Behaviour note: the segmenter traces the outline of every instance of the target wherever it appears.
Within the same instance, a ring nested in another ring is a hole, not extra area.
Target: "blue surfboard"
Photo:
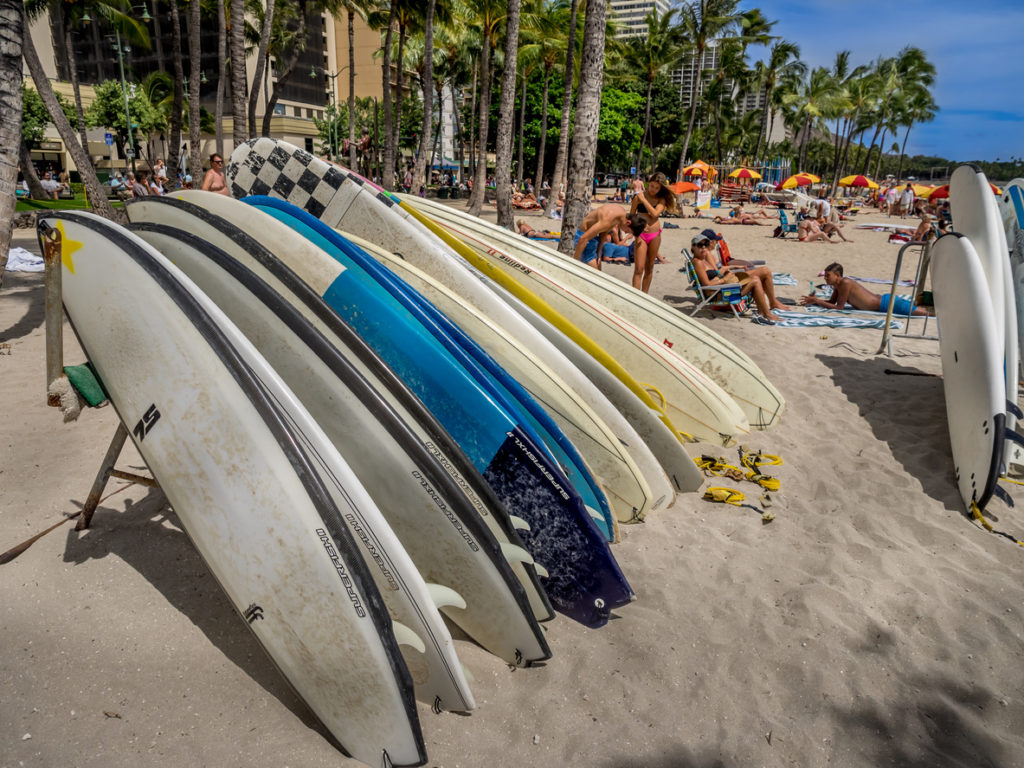
[[[528,433],[527,426],[516,421],[491,394],[484,390],[414,314],[346,253],[346,240],[314,217],[287,202],[265,197],[251,197],[244,200],[281,221],[347,267],[323,294],[324,300],[344,319],[349,322],[436,415],[513,514],[525,519],[532,530],[519,532],[529,552],[550,574],[541,580],[555,609],[592,628],[606,623],[610,610],[629,602],[634,596],[603,535],[558,467]]]

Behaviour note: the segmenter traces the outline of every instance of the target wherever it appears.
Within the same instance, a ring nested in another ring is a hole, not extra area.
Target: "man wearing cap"
[[[619,204],[606,204],[594,209],[586,215],[575,235],[575,248],[573,257],[600,270],[599,248],[601,237],[618,227],[631,229],[635,237],[645,230],[646,220],[638,214],[631,215]]]

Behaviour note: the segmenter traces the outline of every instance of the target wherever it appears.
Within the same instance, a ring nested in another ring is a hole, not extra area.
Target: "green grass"
[[[84,196],[79,196],[74,199],[54,200],[39,200],[19,199],[16,204],[16,212],[27,212],[41,210],[91,210],[92,206],[86,204]],[[119,207],[123,205],[119,200],[115,201],[111,201],[114,207]]]

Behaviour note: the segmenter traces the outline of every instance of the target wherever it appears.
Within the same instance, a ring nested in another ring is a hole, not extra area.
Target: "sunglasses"
[[[694,245],[696,246],[693,247],[710,247],[711,244],[710,241],[705,240]]]

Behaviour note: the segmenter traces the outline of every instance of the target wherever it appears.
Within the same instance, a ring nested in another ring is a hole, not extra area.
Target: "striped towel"
[[[798,280],[789,273],[773,273],[772,275],[773,283],[777,286],[794,286],[798,285]]]
[[[820,310],[816,312],[801,312],[785,310],[774,310],[774,314],[784,319],[776,323],[776,327],[825,327],[848,328],[884,328],[885,322],[884,315],[876,318],[852,317],[848,313],[824,309],[809,306],[808,310]],[[894,319],[889,326],[893,330],[902,329],[902,323]]]

